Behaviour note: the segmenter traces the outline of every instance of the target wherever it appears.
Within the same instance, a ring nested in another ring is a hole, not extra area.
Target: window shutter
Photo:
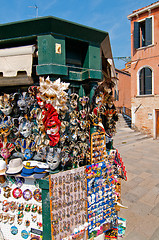
[[[145,39],[145,45],[147,46],[152,44],[152,18],[146,18],[145,23],[145,34],[146,32]]]
[[[117,100],[116,95],[116,91],[115,89],[114,94],[115,102]]]
[[[152,72],[150,68],[145,68],[145,94],[152,94]]]
[[[117,101],[119,101],[119,89],[117,92]]]
[[[144,68],[140,70],[139,79],[139,93],[140,95],[144,95],[145,94],[144,87],[144,80],[145,76],[144,72]]]
[[[140,35],[139,26],[139,22],[134,22],[134,48],[136,49],[140,47]]]

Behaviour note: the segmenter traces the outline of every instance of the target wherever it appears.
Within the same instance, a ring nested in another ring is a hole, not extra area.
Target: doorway
[[[156,138],[159,138],[159,110],[156,110]]]

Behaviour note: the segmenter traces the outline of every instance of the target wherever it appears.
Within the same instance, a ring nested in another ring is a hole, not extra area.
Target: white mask
[[[54,170],[59,166],[60,162],[60,149],[58,149],[55,151],[51,152],[49,148],[49,151],[46,158],[48,164],[51,170]]]

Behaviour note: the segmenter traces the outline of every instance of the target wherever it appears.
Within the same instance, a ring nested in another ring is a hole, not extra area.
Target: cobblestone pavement
[[[136,132],[126,126],[121,115],[120,119],[117,124],[117,131],[114,137],[114,147],[117,148],[123,160],[126,167],[127,175],[128,179],[125,183],[124,179],[122,182],[121,197],[121,202],[124,206],[128,206],[128,209],[121,209],[119,216],[127,219],[127,223],[126,234],[122,239],[129,240],[159,240],[159,139],[155,140],[138,132]]]

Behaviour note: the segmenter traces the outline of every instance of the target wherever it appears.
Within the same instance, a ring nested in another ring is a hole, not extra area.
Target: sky
[[[120,69],[124,68],[125,61],[117,59],[120,57],[127,57],[131,56],[130,43],[130,20],[127,19],[127,16],[132,13],[132,11],[143,7],[151,4],[157,1],[149,0],[0,0],[1,5],[0,12],[0,24],[34,18],[38,15],[38,17],[53,16],[84,25],[108,32],[109,34],[112,51],[116,68]],[[36,5],[38,9],[35,8]]]

